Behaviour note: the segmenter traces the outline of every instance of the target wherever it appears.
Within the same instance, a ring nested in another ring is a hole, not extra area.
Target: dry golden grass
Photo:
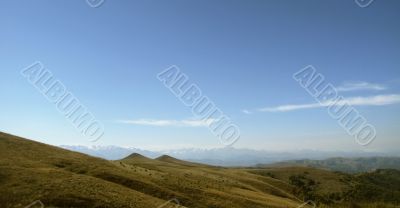
[[[227,168],[217,167],[183,161],[167,156],[152,159],[136,154],[117,161],[108,161],[6,134],[0,133],[0,208],[23,207],[36,200],[40,200],[48,207],[131,207],[156,208],[160,206],[165,207],[176,207],[174,203],[167,203],[172,199],[179,200],[181,207],[206,208],[295,208],[302,204],[301,196],[295,196],[293,191],[295,186],[289,182],[292,175],[305,175],[317,182],[315,192],[321,195],[328,195],[332,193],[343,193],[351,189],[353,184],[350,175],[311,168],[299,167],[273,168]],[[388,204],[370,203],[361,205],[361,207],[396,207]],[[357,205],[345,203],[340,205],[329,205],[329,207],[357,207]],[[373,175],[368,175],[368,179],[379,176]],[[397,173],[390,175],[395,179]]]
[[[267,207],[297,207],[301,202],[289,193],[284,192],[280,193],[279,188],[269,183],[261,177],[243,170],[226,169],[182,161],[166,156],[153,160],[139,155],[135,155],[119,161],[109,161],[66,150],[6,134],[0,132],[0,199],[1,207],[22,207],[34,201],[39,199],[48,207],[157,207],[176,197],[182,206],[191,207],[227,207],[231,208],[248,207],[262,208]]]

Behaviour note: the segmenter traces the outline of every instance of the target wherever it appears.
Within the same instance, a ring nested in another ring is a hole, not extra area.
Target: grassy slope
[[[260,179],[263,178],[245,171],[238,171],[233,169],[229,169],[210,166],[182,161],[168,156],[163,156],[154,160],[133,155],[119,161],[115,161],[114,163],[126,169],[141,175],[142,178],[169,190],[173,190],[179,194],[179,198],[183,203],[189,207],[294,207],[298,206],[299,202],[294,196],[289,193],[284,192]]]
[[[271,207],[279,208],[298,207],[302,200],[312,199],[319,202],[325,202],[329,205],[318,205],[322,207],[400,207],[388,203],[400,205],[400,172],[395,170],[379,170],[374,172],[354,175],[307,167],[236,168],[224,168],[183,161],[167,156],[163,156],[156,159],[147,158],[138,154],[133,154],[124,159],[116,161],[109,161],[62,149],[6,134],[0,132],[0,207],[24,207],[34,201],[39,199],[48,207],[133,207],[156,208],[173,198],[177,198],[183,207],[204,208],[240,208],[264,208]],[[299,181],[313,182],[309,191],[303,192],[293,182],[293,176],[301,176]]]
[[[183,206],[192,207],[227,207],[231,208],[240,207],[296,207],[301,203],[293,195],[279,188],[273,183],[268,183],[272,178],[249,173],[247,171],[214,167],[177,160],[169,157],[164,157],[154,160],[138,155],[133,155],[121,161],[109,161],[62,149],[6,134],[0,132],[0,201],[1,207],[23,207],[39,199],[48,207],[143,207],[147,208],[156,207],[173,198],[177,198]]]
[[[305,182],[312,181],[314,185],[308,186],[309,190],[306,195],[302,194],[296,194],[305,201],[309,199],[320,203],[318,207],[350,207],[354,208],[369,207],[381,208],[388,207],[400,207],[400,171],[392,169],[377,170],[372,172],[358,174],[354,175],[345,173],[328,171],[328,170],[306,167],[272,167],[274,168],[248,169],[248,171],[258,175],[269,176],[278,180],[286,182],[289,186],[286,186],[288,192],[295,190],[291,178],[294,176],[301,176]],[[279,187],[285,187],[281,185]]]
[[[129,173],[105,160],[65,150],[55,147],[12,136],[4,133],[0,133],[0,201],[1,207],[23,207],[32,202],[39,199],[47,206],[66,207],[156,207],[166,201],[143,193],[138,190],[113,182],[107,178],[111,175],[120,178],[130,178],[135,179]]]

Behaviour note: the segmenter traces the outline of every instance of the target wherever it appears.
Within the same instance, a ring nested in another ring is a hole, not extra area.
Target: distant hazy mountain
[[[366,172],[372,171],[378,169],[396,169],[400,170],[400,157],[379,157],[357,158],[346,158],[341,157],[337,158],[331,158],[323,160],[297,160],[281,162],[274,164],[270,165],[266,165],[267,167],[288,166],[299,166],[320,168],[351,173]],[[261,166],[266,166],[264,165],[258,165]]]
[[[154,152],[139,149],[135,148],[130,148],[114,146],[81,146],[65,145],[61,145],[62,148],[86,154],[97,157],[99,157],[110,160],[117,160],[125,157],[133,153],[138,153],[145,156],[153,158],[154,157],[160,156],[161,154]]]
[[[388,156],[390,155],[382,153],[360,152],[332,152],[309,150],[305,150],[289,152],[277,152],[258,150],[245,149],[227,148],[201,149],[194,148],[162,151],[148,151],[135,148],[131,148],[114,146],[95,146],[91,147],[81,146],[73,146],[63,145],[62,147],[66,149],[83,153],[111,160],[115,160],[123,158],[133,153],[138,153],[147,157],[154,158],[165,154],[184,160],[220,166],[253,166],[259,164],[269,164],[283,161],[304,159],[321,160],[334,157],[363,157],[384,156]]]

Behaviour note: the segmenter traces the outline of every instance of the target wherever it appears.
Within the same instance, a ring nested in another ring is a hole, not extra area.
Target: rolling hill
[[[223,208],[266,208],[313,207],[308,205],[303,205],[304,201],[313,200],[321,207],[327,206],[332,207],[395,207],[400,204],[399,185],[400,173],[396,170],[378,170],[374,172],[354,175],[307,167],[253,168],[227,168],[188,162],[165,155],[155,159],[151,159],[136,153],[119,160],[110,161],[63,149],[3,133],[0,133],[0,206],[5,208],[18,207],[25,207],[38,199],[47,207],[130,207],[157,208],[164,207]]]
[[[85,155],[3,133],[0,133],[0,200],[1,207],[23,207],[38,199],[47,207],[157,207],[173,199],[177,199],[182,207],[297,207],[301,202],[295,196],[269,184],[260,176],[239,170],[232,170],[189,163],[172,158],[164,157],[154,160],[138,155],[132,155],[118,161],[110,161]]]
[[[400,157],[371,157],[363,158],[359,157],[355,158],[351,158],[335,157],[336,158],[331,158],[323,160],[292,160],[266,165],[257,165],[260,167],[273,167],[296,166],[312,167],[326,169],[334,171],[338,171],[350,173],[358,173],[372,171],[378,169],[395,169],[400,170]]]

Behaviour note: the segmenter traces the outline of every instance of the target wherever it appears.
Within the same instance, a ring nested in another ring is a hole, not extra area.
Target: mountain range
[[[208,149],[192,148],[157,151],[151,151],[130,147],[108,146],[85,146],[61,145],[62,148],[83,153],[89,155],[103,158],[109,160],[117,160],[125,157],[133,153],[138,153],[150,158],[155,158],[165,154],[188,161],[196,162],[219,166],[244,166],[242,167],[253,166],[261,164],[271,164],[285,161],[306,159],[311,160],[323,160],[338,157],[354,158],[361,157],[381,157],[400,156],[400,154],[395,152],[391,153],[356,151],[352,152],[340,151],[326,151],[310,150],[286,151],[274,151],[245,149],[241,149],[229,147],[223,148],[214,148]]]

